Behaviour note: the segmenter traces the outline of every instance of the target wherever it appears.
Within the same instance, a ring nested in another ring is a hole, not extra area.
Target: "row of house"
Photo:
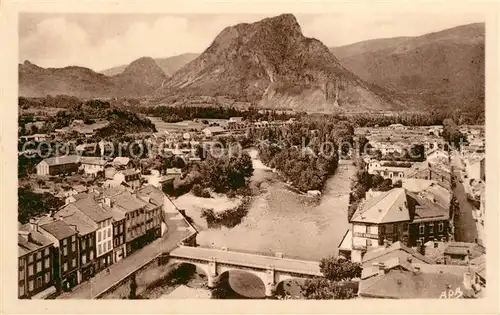
[[[414,178],[419,179],[423,179],[436,181],[440,185],[448,189],[451,189],[451,170],[445,168],[439,163],[435,161],[433,163],[429,161],[419,162],[402,162],[398,165],[391,161],[380,161],[372,159],[366,159],[366,168],[369,174],[377,174],[381,176],[385,179],[391,179],[394,185],[398,180],[404,182],[405,180]]]
[[[18,257],[19,275],[18,298],[44,298],[60,290],[68,289],[92,277],[112,264],[123,259],[146,244],[161,236],[162,232],[164,194],[153,186],[146,186],[133,193],[126,189],[119,187],[105,190],[101,193],[94,192],[75,195],[75,200],[49,216],[30,220],[30,222],[19,227],[18,238]]]

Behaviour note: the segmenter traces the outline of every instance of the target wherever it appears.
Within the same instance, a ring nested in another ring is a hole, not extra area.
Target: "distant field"
[[[161,118],[148,116],[147,118],[151,120],[155,125],[156,129],[160,132],[165,131],[171,132],[180,131],[187,131],[191,129],[193,129],[202,130],[206,126],[200,122],[189,121],[185,121],[176,123],[172,123],[164,122]]]

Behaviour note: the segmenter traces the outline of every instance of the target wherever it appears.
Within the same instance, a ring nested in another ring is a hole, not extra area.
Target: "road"
[[[453,171],[453,175],[455,179],[456,186],[453,191],[459,203],[460,209],[458,216],[456,214],[455,223],[455,241],[466,242],[476,242],[478,237],[476,223],[473,217],[472,212],[474,208],[471,204],[467,199],[465,191],[463,185],[460,181],[460,173],[461,165],[460,158],[458,154],[453,154],[452,157]]]
[[[161,238],[156,240],[150,244],[126,257],[126,258],[114,264],[109,267],[109,274],[105,271],[100,272],[88,281],[84,282],[73,288],[71,292],[66,292],[58,296],[57,299],[90,299],[94,298],[116,283],[123,279],[136,270],[149,262],[161,253],[168,252],[177,247],[179,242],[188,236],[193,232],[186,228],[188,227],[184,220],[180,219],[179,214],[173,213],[165,213],[166,222],[168,230]]]

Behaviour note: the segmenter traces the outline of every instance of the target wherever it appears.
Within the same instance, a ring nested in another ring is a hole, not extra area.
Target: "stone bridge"
[[[311,278],[315,276],[322,276],[319,266],[319,262],[299,260],[269,256],[230,251],[218,249],[186,246],[181,246],[171,251],[168,255],[168,264],[175,264],[187,263],[197,266],[206,273],[208,280],[208,286],[211,288],[215,287],[221,275],[227,271],[236,270],[244,271],[259,277],[265,285],[265,294],[269,297],[273,295],[278,284],[285,280],[296,278]]]

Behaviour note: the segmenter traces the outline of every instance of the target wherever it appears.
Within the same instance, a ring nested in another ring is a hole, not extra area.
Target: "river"
[[[288,190],[283,182],[279,180],[277,175],[264,167],[256,155],[255,149],[251,153],[255,170],[251,180],[251,187],[260,189],[261,193],[252,200],[247,214],[240,224],[232,228],[207,228],[204,219],[200,217],[200,210],[194,207],[186,208],[186,214],[193,219],[194,223],[200,231],[197,237],[198,244],[202,246],[220,248],[225,247],[229,250],[242,251],[273,255],[278,252],[287,257],[308,260],[318,260],[331,255],[336,256],[338,252],[337,247],[348,227],[347,216],[348,199],[351,179],[355,172],[355,166],[350,164],[340,164],[336,172],[327,182],[320,202],[313,203],[309,197],[302,196]],[[264,284],[257,278],[246,273],[231,272],[228,281],[232,289],[244,297],[263,297]],[[291,291],[297,291],[296,284],[284,284]]]

